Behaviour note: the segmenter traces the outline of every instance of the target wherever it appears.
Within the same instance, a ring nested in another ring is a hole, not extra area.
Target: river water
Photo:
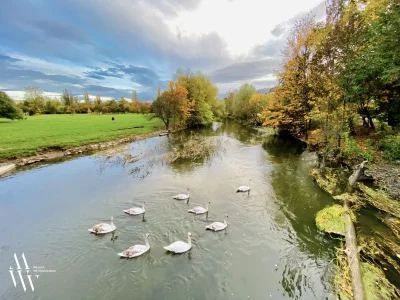
[[[57,163],[47,164],[16,172],[0,180],[0,299],[174,299],[332,299],[331,272],[336,244],[333,239],[317,231],[314,220],[317,211],[332,203],[332,199],[318,188],[307,174],[313,162],[313,156],[304,150],[304,145],[291,141],[283,141],[257,130],[227,122],[194,131],[202,135],[219,141],[220,149],[210,158],[204,161],[167,164],[162,155],[179,144],[191,132],[187,131],[168,136],[152,138],[127,145],[123,150],[141,158],[135,163],[125,163],[117,157],[110,157],[105,154],[88,155]],[[135,244],[142,244],[145,233],[150,233],[150,252],[132,260],[120,259],[116,254]],[[192,233],[193,248],[187,254],[175,255],[166,253],[163,247],[177,240],[187,241],[187,231]],[[95,224],[108,221],[111,215],[115,218],[116,233],[96,237],[87,230]],[[25,269],[22,252],[26,258],[34,288],[32,292],[24,269],[21,273],[27,288],[25,293],[18,274],[14,253],[16,253],[21,268]],[[206,231],[204,226],[213,221],[222,221],[225,213],[229,216],[227,230],[219,233]],[[123,210],[142,203],[146,202],[145,217],[124,215]],[[203,205],[211,201],[209,215],[194,216],[186,210],[198,204]],[[185,192],[188,186],[191,198],[189,202],[173,200],[172,195]],[[251,193],[236,193],[236,187],[248,184],[248,178],[252,178]],[[17,286],[13,284],[9,270],[12,266]],[[38,270],[47,270],[53,272],[34,272]]]

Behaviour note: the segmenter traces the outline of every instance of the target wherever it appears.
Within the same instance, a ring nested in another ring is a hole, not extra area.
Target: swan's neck
[[[113,220],[111,218],[111,226],[115,225],[113,224]]]
[[[225,217],[224,220],[224,224],[227,225],[227,222]]]
[[[189,235],[188,237],[188,243],[190,247],[191,245],[191,239]]]
[[[190,193],[189,189],[187,192],[188,198],[190,196],[189,191]]]
[[[145,236],[145,241],[146,247],[150,248],[148,247],[150,247],[149,243],[148,238],[149,237]]]
[[[208,203],[206,203],[206,209],[208,212],[209,207]]]
[[[142,208],[144,211],[145,207],[144,203],[142,203],[142,204]]]
[[[249,180],[249,186],[250,188],[250,184],[251,180]]]

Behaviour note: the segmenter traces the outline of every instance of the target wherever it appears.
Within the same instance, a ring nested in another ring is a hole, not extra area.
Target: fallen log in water
[[[366,299],[365,294],[364,286],[361,274],[359,252],[357,246],[357,242],[355,230],[353,223],[350,216],[351,215],[347,199],[344,202],[344,210],[345,233],[346,247],[345,252],[348,258],[348,263],[349,265],[352,282],[353,295],[355,300],[362,300]]]

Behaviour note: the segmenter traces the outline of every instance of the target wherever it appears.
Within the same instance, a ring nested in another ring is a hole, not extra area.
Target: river
[[[244,127],[232,122],[227,122],[196,130],[198,134],[220,140],[221,149],[206,161],[169,164],[164,161],[163,155],[188,135],[187,131],[168,136],[152,138],[127,145],[123,150],[141,158],[136,163],[126,163],[115,157],[110,158],[105,154],[87,155],[60,162],[40,165],[16,172],[0,180],[0,299],[136,299],[334,299],[331,283],[336,241],[317,231],[314,220],[317,211],[332,203],[331,197],[321,191],[307,174],[314,160],[301,143],[280,140],[262,131]],[[150,233],[150,252],[131,260],[121,259],[116,254],[132,245],[142,243],[145,233]],[[26,258],[34,288],[33,293],[23,269],[27,292],[23,290],[20,278],[16,275],[15,288],[8,268],[18,269],[13,253],[17,255],[21,268],[25,269],[22,252]],[[193,247],[190,252],[179,255],[167,254],[163,247],[177,240],[187,241],[187,231],[192,233]],[[117,232],[101,236],[90,234],[87,229],[98,223],[109,221],[113,215]],[[204,230],[204,226],[213,221],[222,221],[224,214],[228,215],[228,229],[217,233]],[[210,201],[209,215],[195,216],[187,212],[188,208]],[[125,215],[123,210],[146,201],[145,217]],[[173,200],[172,195],[185,192],[188,186],[191,198],[189,202]],[[250,194],[234,192],[239,185],[248,185],[248,178],[252,179]],[[37,268],[53,271],[39,273]]]

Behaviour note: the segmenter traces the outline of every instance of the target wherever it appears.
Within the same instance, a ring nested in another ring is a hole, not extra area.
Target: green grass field
[[[149,121],[146,116],[137,114],[125,114],[115,115],[115,123],[111,122],[112,115],[82,114],[83,115],[76,114],[74,115],[40,115],[27,117],[27,120],[15,121],[0,118],[0,159],[21,157],[36,154],[36,149],[43,148],[76,146],[115,139],[137,133],[138,134],[148,133],[164,127],[160,120],[156,119]],[[142,126],[143,124],[144,128],[131,128],[134,126]]]

